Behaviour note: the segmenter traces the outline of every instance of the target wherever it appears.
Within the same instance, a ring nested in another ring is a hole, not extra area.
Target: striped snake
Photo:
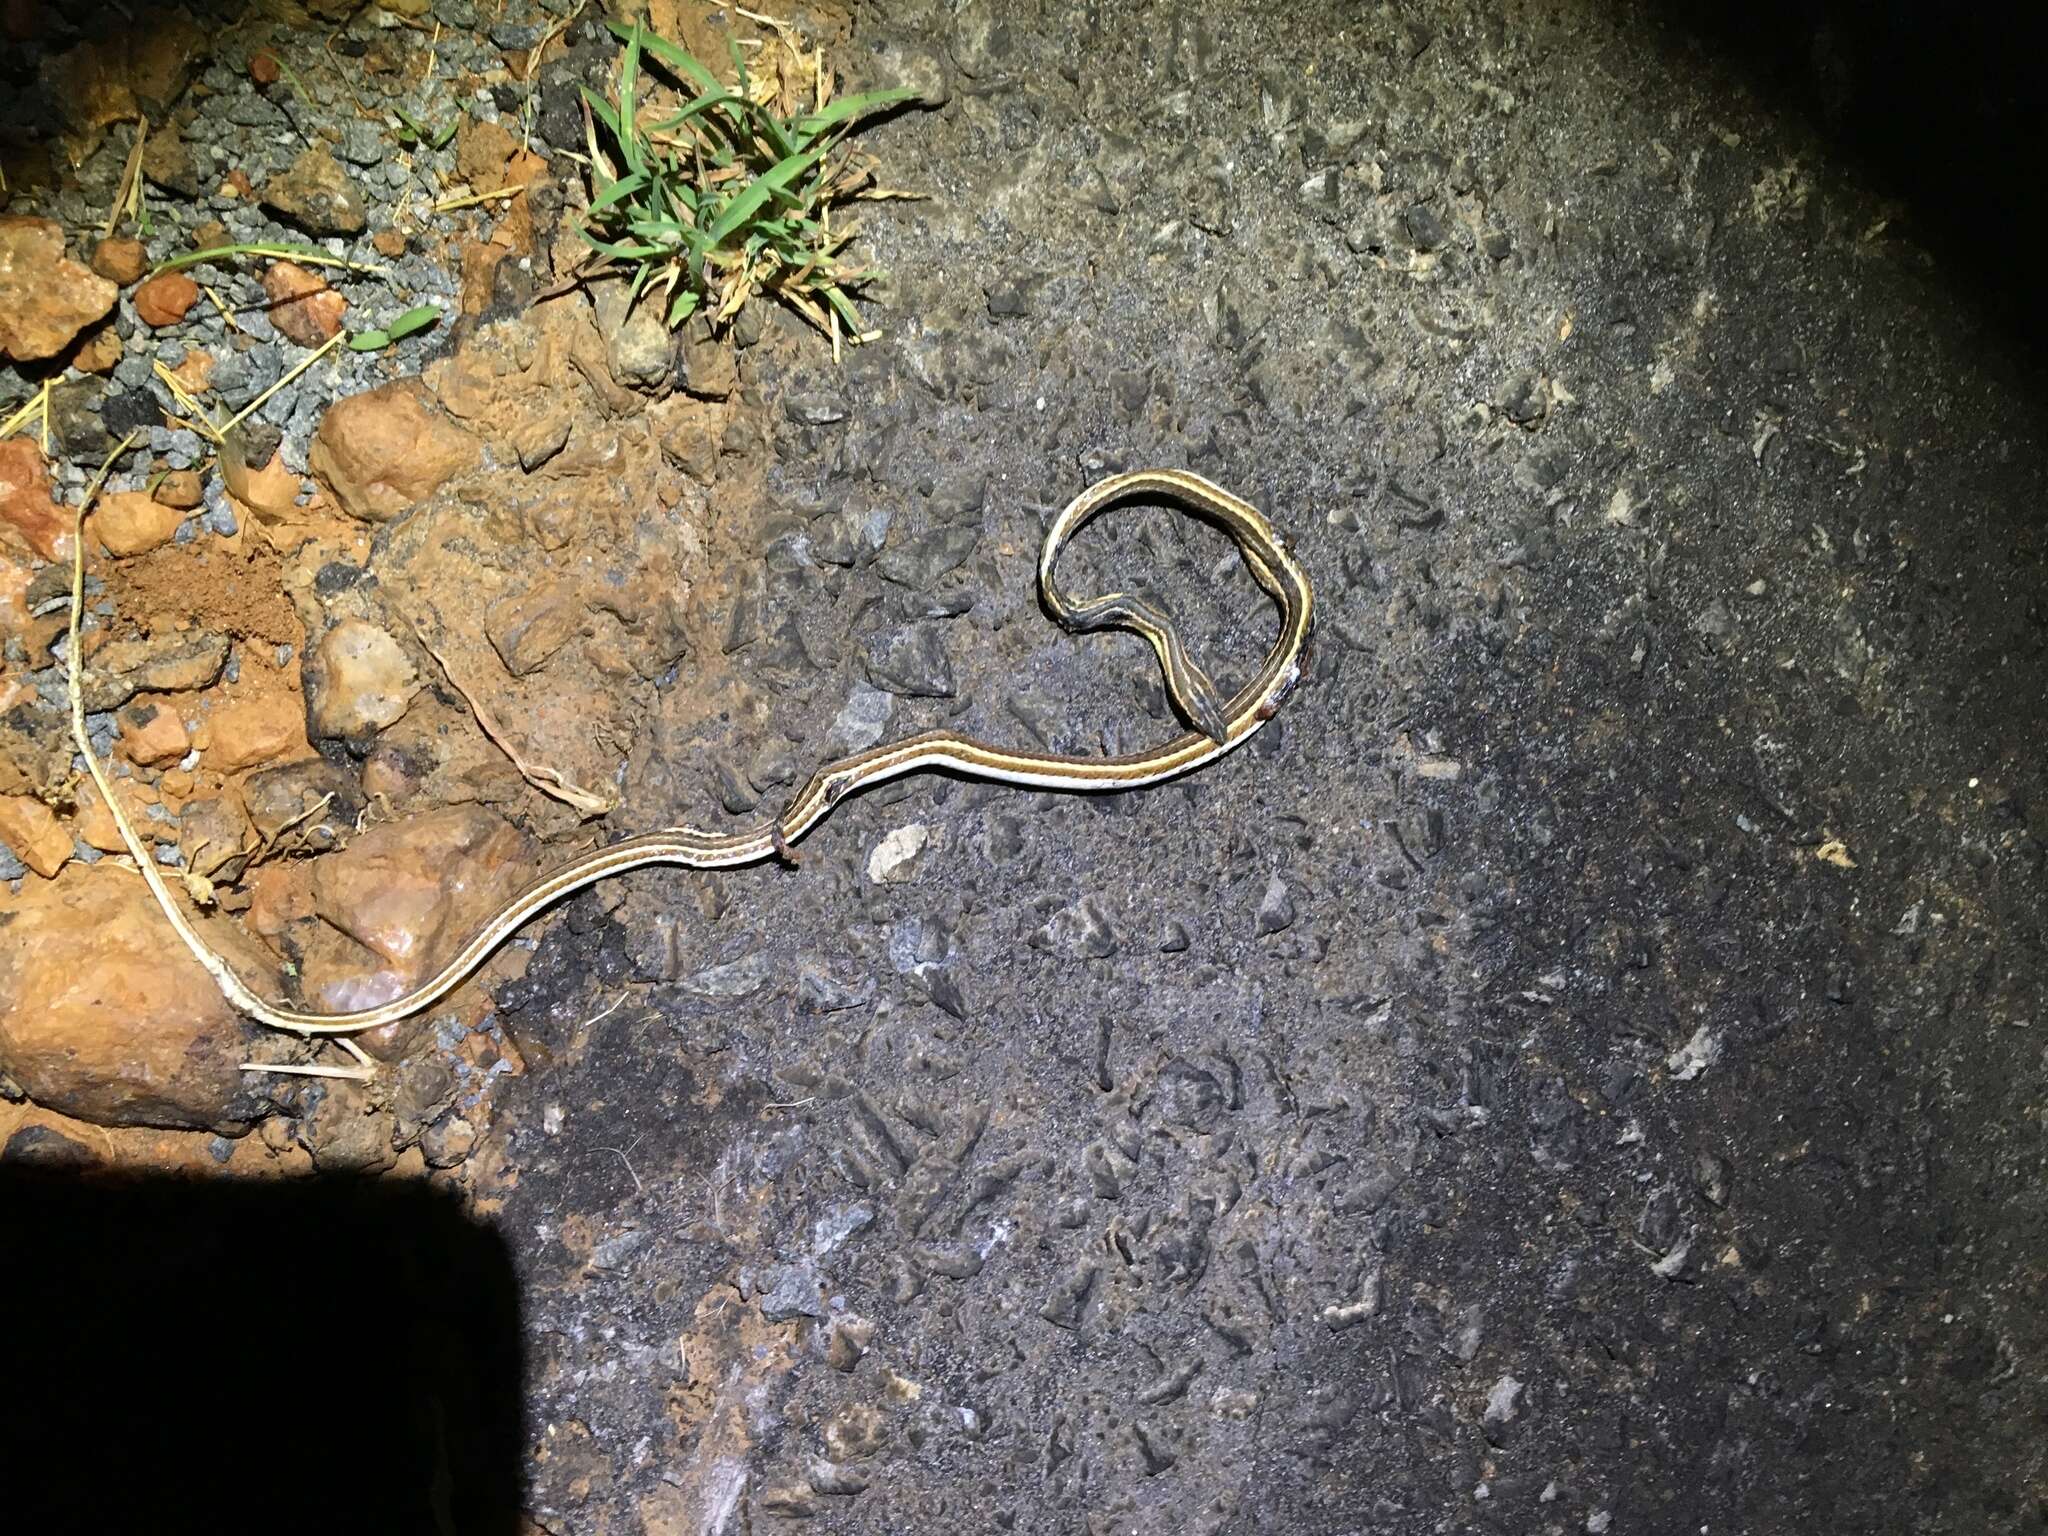
[[[178,934],[236,1008],[272,1027],[306,1036],[355,1034],[405,1019],[439,1001],[542,909],[607,877],[659,864],[714,871],[792,855],[790,847],[828,816],[839,801],[861,789],[918,772],[947,771],[971,778],[1055,791],[1125,790],[1155,784],[1202,767],[1243,743],[1272,717],[1300,679],[1313,626],[1313,596],[1305,570],[1263,515],[1247,502],[1191,472],[1154,468],[1105,478],[1076,497],[1047,529],[1037,574],[1045,608],[1070,632],[1116,626],[1144,636],[1159,657],[1168,693],[1193,727],[1152,751],[1099,758],[1002,748],[947,729],[925,732],[837,759],[819,768],[775,820],[724,835],[675,826],[631,836],[575,858],[533,881],[505,904],[433,976],[391,1002],[340,1014],[306,1012],[265,1002],[207,945],[180,909],[145,849],[131,843],[138,866]],[[1260,670],[1227,701],[1191,658],[1165,615],[1141,598],[1121,592],[1079,603],[1064,595],[1055,576],[1058,557],[1071,537],[1107,507],[1143,495],[1156,495],[1220,526],[1235,542],[1250,574],[1280,607],[1280,631]],[[109,805],[117,803],[95,755],[86,744],[85,760]],[[74,733],[86,743],[82,708],[74,691]]]

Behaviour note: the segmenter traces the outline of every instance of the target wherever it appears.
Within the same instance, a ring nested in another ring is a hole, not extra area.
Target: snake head
[[[1229,722],[1224,705],[1213,686],[1203,677],[1202,686],[1187,688],[1180,700],[1193,724],[1219,746],[1227,746],[1229,742]]]

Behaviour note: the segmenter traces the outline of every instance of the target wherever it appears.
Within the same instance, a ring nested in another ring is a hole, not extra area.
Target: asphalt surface
[[[1079,751],[1171,730],[1137,641],[1066,640],[1033,607],[1030,565],[1044,517],[1102,470],[1155,462],[1195,467],[1265,505],[1312,567],[1323,615],[1311,678],[1254,746],[1181,786],[1086,801],[927,781],[843,806],[793,869],[644,884],[583,906],[543,945],[505,1023],[554,1055],[509,1132],[534,1444],[530,1506],[548,1530],[590,1529],[592,1504],[653,1529],[1236,1531],[2022,1531],[2042,1523],[2043,1014],[2043,458],[2031,361],[1992,293],[1929,254],[1913,208],[1720,53],[1636,12],[1447,6],[1135,12],[976,4],[862,18],[855,42],[943,77],[948,103],[884,127],[873,146],[932,198],[868,220],[889,334],[845,369],[761,366],[753,380],[777,447],[769,485],[812,542],[763,519],[758,720],[704,747],[741,763],[774,746],[807,764],[900,632],[941,697],[895,697],[888,732],[943,718]],[[1253,664],[1271,621],[1222,540],[1151,511],[1075,552],[1104,585],[1149,579],[1218,670]],[[911,881],[873,884],[869,851],[911,823],[930,837]],[[816,557],[881,510],[891,519],[880,562]]]

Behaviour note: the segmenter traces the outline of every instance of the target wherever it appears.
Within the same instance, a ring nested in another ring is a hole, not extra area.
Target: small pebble
[[[1256,932],[1262,936],[1280,932],[1295,922],[1296,912],[1291,895],[1284,881],[1276,875],[1270,878],[1257,911],[1255,922]]]

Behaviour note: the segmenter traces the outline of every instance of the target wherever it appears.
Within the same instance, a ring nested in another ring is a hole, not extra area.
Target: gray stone
[[[342,157],[354,166],[367,167],[379,164],[388,152],[386,138],[377,125],[359,118],[353,118],[344,126],[340,147]]]
[[[880,741],[894,714],[895,701],[889,693],[857,682],[846,703],[835,718],[827,737],[827,749],[835,755],[843,755],[866,750]]]
[[[955,687],[953,668],[935,624],[911,624],[871,642],[866,653],[867,676],[877,687],[898,695],[914,697],[951,697]]]

